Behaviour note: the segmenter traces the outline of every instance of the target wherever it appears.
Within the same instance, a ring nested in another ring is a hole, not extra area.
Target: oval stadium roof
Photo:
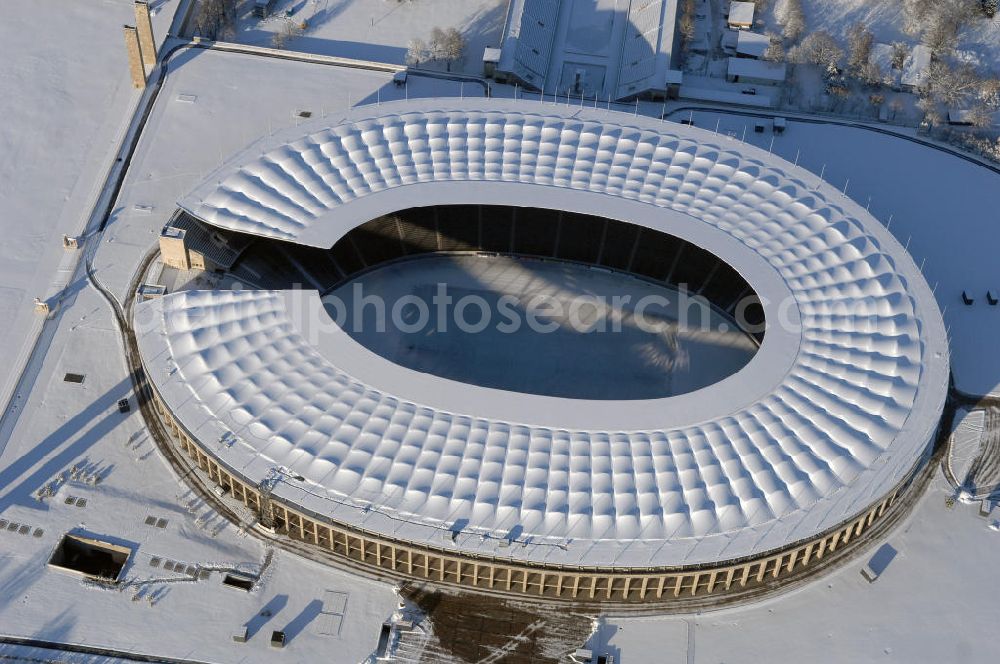
[[[177,293],[136,306],[137,340],[152,383],[180,422],[228,467],[257,483],[278,465],[304,477],[304,483],[280,482],[274,493],[324,516],[398,539],[442,545],[442,534],[461,522],[463,533],[447,545],[463,551],[555,564],[645,567],[701,564],[759,554],[817,534],[862,511],[906,477],[925,451],[935,432],[947,389],[948,363],[944,325],[930,290],[906,251],[865,210],[811,174],[752,146],[698,129],[621,114],[504,100],[428,100],[417,103],[360,108],[324,127],[311,124],[258,142],[213,174],[181,203],[192,215],[224,228],[327,248],[357,224],[402,207],[467,202],[529,205],[589,212],[663,230],[696,243],[732,264],[764,301],[768,329],[759,353],[741,371],[707,388],[669,399],[595,402],[511,393],[462,384],[404,369],[364,349],[326,318],[316,293],[262,291]],[[530,545],[498,549],[498,537],[519,528]]]

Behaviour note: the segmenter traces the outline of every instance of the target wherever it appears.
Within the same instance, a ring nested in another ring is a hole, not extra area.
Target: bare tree
[[[428,47],[427,51],[431,59],[440,60],[444,60],[444,48],[445,34],[444,30],[439,27],[434,27],[431,31],[429,40],[427,45]]]
[[[933,12],[933,8],[935,0],[902,0],[903,29],[907,34],[914,35],[919,35],[923,30],[926,25],[928,18]]]
[[[936,61],[931,64],[927,81],[928,96],[937,102],[950,107],[961,106],[968,102],[982,99],[985,101],[991,86],[975,69],[972,65],[966,64],[954,68],[942,61]]]
[[[201,0],[195,20],[195,26],[200,34],[211,39],[216,39],[220,37],[230,37],[235,34],[236,6],[238,0]]]
[[[414,38],[409,41],[405,62],[409,66],[414,66],[418,65],[428,57],[428,46],[422,39]]]
[[[694,40],[696,29],[695,17],[696,9],[695,0],[684,0],[682,5],[678,27],[682,42],[682,50],[687,51],[690,47],[691,42]]]
[[[301,35],[304,31],[301,25],[286,19],[282,24],[279,30],[272,35],[271,43],[274,48],[283,48],[294,38]]]
[[[466,46],[466,42],[460,31],[453,27],[449,27],[444,34],[444,42],[442,48],[445,60],[450,63],[459,61],[464,57],[464,53]]]
[[[996,109],[985,104],[979,103],[966,110],[965,119],[974,126],[983,128],[992,126],[994,113]]]
[[[848,32],[848,56],[847,69],[855,78],[864,79],[866,75],[870,78],[871,71],[865,71],[870,63],[872,47],[874,39],[872,34],[865,25],[859,22],[852,25]],[[881,77],[875,76],[876,80]]]
[[[809,34],[800,44],[792,49],[789,54],[789,59],[795,62],[813,64],[823,67],[828,71],[835,71],[839,70],[841,60],[844,58],[844,52],[830,34],[824,31],[818,31]]]
[[[784,46],[781,41],[780,37],[772,34],[768,34],[770,41],[762,56],[765,61],[776,62],[784,62],[786,59],[786,54]]]
[[[909,55],[910,50],[906,43],[897,41],[892,44],[892,58],[891,65],[893,69],[902,70],[906,60]]]
[[[933,19],[925,29],[922,36],[923,43],[930,48],[934,54],[941,55],[953,52],[958,42],[960,26],[959,16],[935,14]]]
[[[802,34],[805,30],[805,19],[801,0],[786,0],[783,9],[777,17],[779,23],[782,27],[782,32],[784,37],[792,41],[796,41]]]

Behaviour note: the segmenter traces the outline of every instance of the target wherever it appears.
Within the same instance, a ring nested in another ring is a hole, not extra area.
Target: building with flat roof
[[[734,0],[730,3],[727,18],[727,25],[733,29],[748,29],[752,28],[754,20],[755,4],[752,2]]]
[[[770,45],[770,38],[766,35],[761,34],[745,30],[739,30],[737,36],[737,41],[735,49],[737,56],[755,58],[762,58],[766,52]]]
[[[595,0],[591,2],[573,2],[562,0],[510,0],[499,57],[492,69],[497,80],[517,82],[529,88],[551,94],[597,99],[629,99],[637,97],[666,98],[677,91],[670,72],[679,71],[678,0],[647,0],[643,2],[619,3],[612,0]]]
[[[774,85],[784,81],[786,76],[786,64],[746,58],[730,57],[728,61],[727,72],[727,80],[733,82],[768,85]]]
[[[932,58],[932,50],[921,43],[913,47],[903,64],[900,80],[901,88],[906,91],[914,91],[926,84]]]

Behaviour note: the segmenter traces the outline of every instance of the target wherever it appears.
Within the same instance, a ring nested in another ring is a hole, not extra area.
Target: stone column
[[[125,41],[129,60],[129,68],[131,75],[133,84],[135,88],[141,88],[145,87],[146,81],[146,76],[141,57],[138,33],[134,26],[125,25],[123,28]]]
[[[139,36],[140,52],[143,65],[151,69],[155,66],[157,53],[152,28],[148,2],[145,0],[136,0],[134,4],[134,8],[136,27]]]

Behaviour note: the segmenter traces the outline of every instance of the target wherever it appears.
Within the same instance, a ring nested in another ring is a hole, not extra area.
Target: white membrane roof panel
[[[943,323],[929,288],[905,250],[865,210],[809,173],[759,149],[700,130],[626,115],[501,100],[426,100],[412,104],[362,108],[324,128],[299,126],[297,136],[270,137],[237,156],[183,201],[186,209],[212,225],[319,246],[330,246],[349,229],[376,216],[416,204],[492,202],[585,211],[663,230],[698,244],[739,270],[763,299],[769,327],[760,351],[743,370],[703,390],[665,399],[614,402],[539,397],[466,385],[405,369],[368,352],[330,321],[313,292],[181,292],[136,306],[139,345],[153,384],[182,424],[226,466],[257,483],[279,466],[305,479],[282,479],[274,493],[317,514],[391,537],[501,558],[600,567],[681,566],[758,555],[816,535],[863,511],[907,476],[934,436],[947,389],[948,361]],[[498,545],[510,532],[518,539],[511,548]]]

